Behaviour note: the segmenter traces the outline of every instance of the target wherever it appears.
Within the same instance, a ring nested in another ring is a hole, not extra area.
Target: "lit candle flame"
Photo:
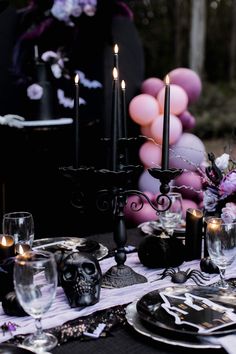
[[[79,75],[78,72],[75,76],[74,81],[77,86],[79,82]]]
[[[213,219],[211,219],[209,223],[209,225],[211,229],[216,231],[217,230],[220,228],[221,222],[217,220]]]
[[[125,82],[123,79],[121,82],[121,89],[124,90],[125,90],[126,87]]]
[[[166,75],[165,80],[164,80],[166,85],[169,85],[170,84],[170,80],[168,75]]]
[[[196,218],[197,214],[196,209],[195,211],[194,209],[192,213]]]
[[[114,80],[117,80],[118,78],[118,72],[117,68],[114,67],[113,70],[113,76]]]
[[[20,246],[19,244],[18,253],[21,255],[25,254],[24,253],[24,249],[21,244]]]
[[[7,246],[7,241],[5,236],[3,236],[1,242],[1,243],[3,246]]]
[[[117,44],[115,44],[114,47],[114,53],[117,54],[118,54],[119,50],[119,48]]]

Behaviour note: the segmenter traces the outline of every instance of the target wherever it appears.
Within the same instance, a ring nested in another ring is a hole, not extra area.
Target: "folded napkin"
[[[231,335],[221,336],[215,336],[217,337],[212,336],[202,337],[200,335],[200,339],[202,343],[218,344],[229,354],[236,354],[236,334],[229,334]]]

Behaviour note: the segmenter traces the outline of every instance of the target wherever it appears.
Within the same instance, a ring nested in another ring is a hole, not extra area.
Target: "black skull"
[[[100,293],[102,280],[102,275],[100,266],[98,260],[94,256],[81,252],[73,252],[68,254],[64,253],[64,255],[60,260],[58,267],[59,281],[64,290],[69,302],[71,307],[76,307],[92,305],[98,302],[100,297]]]

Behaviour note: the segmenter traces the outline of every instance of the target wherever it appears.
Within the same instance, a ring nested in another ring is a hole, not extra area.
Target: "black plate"
[[[22,347],[10,344],[6,344],[2,343],[4,344],[0,344],[0,354],[29,354],[36,353],[32,351]]]
[[[138,314],[145,325],[150,327],[151,330],[163,331],[169,334],[173,334],[181,336],[186,335],[196,336],[200,334],[194,327],[185,325],[179,325],[175,323],[174,317],[166,312],[161,305],[163,301],[159,293],[164,291],[172,295],[182,295],[187,292],[197,296],[203,297],[226,307],[234,308],[234,312],[236,312],[236,292],[229,292],[213,287],[180,286],[178,287],[170,287],[153,291],[146,294],[138,301],[136,306]],[[236,324],[212,332],[206,333],[201,333],[201,336],[218,335],[224,335],[236,332]]]

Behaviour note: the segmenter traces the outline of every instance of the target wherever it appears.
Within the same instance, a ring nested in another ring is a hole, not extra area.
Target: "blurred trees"
[[[205,4],[206,10],[206,33],[204,51],[202,78],[210,82],[234,80],[236,75],[235,70],[236,44],[236,33],[235,29],[236,25],[236,0],[134,0],[127,1],[134,13],[134,18],[141,37],[143,41],[146,59],[146,73],[147,77],[152,76],[163,77],[169,71],[176,67],[181,66],[190,67],[189,57],[192,43],[192,54],[198,55],[202,48],[192,42],[194,37],[190,36],[192,20],[194,16],[193,11],[197,11],[197,3]],[[199,32],[202,28],[203,27],[199,27]],[[204,26],[204,23],[198,26]],[[192,57],[191,62],[195,59]]]

